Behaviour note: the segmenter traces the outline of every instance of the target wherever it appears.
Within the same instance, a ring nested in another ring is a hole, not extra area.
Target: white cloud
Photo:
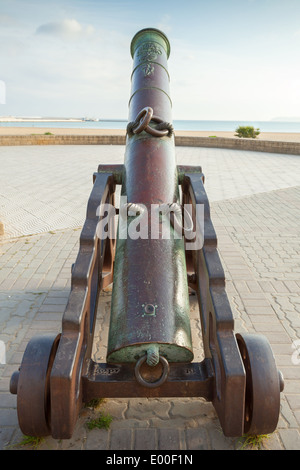
[[[85,116],[105,117],[112,118],[119,117],[126,118],[128,111],[127,107],[130,83],[131,66],[132,66],[129,49],[130,37],[118,31],[108,31],[87,21],[75,21],[47,23],[47,28],[43,28],[37,35],[35,26],[32,33],[22,37],[21,48],[16,48],[14,54],[7,52],[7,48],[0,48],[1,79],[6,81],[7,95],[6,105],[2,105],[0,110],[2,115]],[[11,36],[4,37],[0,33],[0,41],[11,46],[13,35],[11,31]],[[38,25],[46,26],[41,20]]]
[[[132,65],[129,49],[131,39],[138,30],[151,25],[166,33],[171,43],[171,53],[169,64],[174,119],[262,119],[279,115],[297,115],[300,98],[298,53],[300,33],[295,14],[285,21],[281,18],[283,11],[278,0],[269,0],[277,5],[278,10],[262,10],[262,14],[257,20],[254,10],[244,9],[251,16],[240,22],[244,6],[236,16],[232,6],[221,8],[221,0],[217,2],[220,7],[217,11],[211,2],[193,1],[195,8],[183,10],[181,2],[154,0],[153,9],[137,8],[137,0],[116,0],[109,2],[102,0],[55,0],[51,3],[34,0],[10,0],[0,7],[0,49],[1,79],[6,83],[6,104],[0,106],[2,114],[65,115],[90,115],[102,117],[127,117]],[[246,4],[266,3],[259,0],[247,0]],[[286,0],[286,5],[298,2],[300,0]],[[203,15],[197,14],[201,2]]]
[[[65,19],[65,20],[43,24],[36,29],[36,34],[42,34],[58,36],[64,38],[78,38],[82,36],[88,36],[94,33],[94,27],[90,24],[85,26],[81,24],[75,19]]]

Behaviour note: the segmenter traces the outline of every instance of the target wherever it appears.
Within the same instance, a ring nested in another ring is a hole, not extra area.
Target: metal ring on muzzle
[[[160,361],[163,367],[163,371],[161,377],[157,380],[153,382],[148,382],[142,377],[140,373],[140,369],[143,363],[147,361],[147,354],[143,356],[137,361],[135,368],[135,376],[140,385],[150,388],[154,388],[158,387],[164,383],[168,376],[169,372],[169,364],[167,360],[163,356],[159,356],[159,363]]]

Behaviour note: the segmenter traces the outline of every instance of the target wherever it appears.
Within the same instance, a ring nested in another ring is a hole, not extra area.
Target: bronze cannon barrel
[[[119,222],[116,246],[110,323],[108,343],[107,361],[112,363],[133,362],[148,354],[148,364],[151,365],[151,354],[162,356],[170,362],[190,362],[193,358],[189,312],[189,300],[184,241],[183,237],[176,235],[169,216],[159,209],[165,207],[180,208],[178,179],[172,123],[172,104],[169,93],[169,76],[167,68],[167,62],[170,52],[170,46],[167,38],[161,31],[154,29],[143,29],[134,36],[131,43],[131,53],[133,60],[133,70],[131,80],[131,94],[129,102],[129,123],[127,128],[126,147],[122,184]],[[153,365],[158,363],[154,356]],[[132,228],[136,229],[132,237]]]

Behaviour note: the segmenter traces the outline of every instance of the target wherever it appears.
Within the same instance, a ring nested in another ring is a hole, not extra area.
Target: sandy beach
[[[49,132],[55,135],[125,135],[125,130],[111,129],[84,129],[80,128],[76,129],[72,128],[67,128],[23,127],[0,127],[0,136],[8,135],[12,136],[13,135],[19,136],[23,135],[42,134]],[[262,132],[257,138],[257,140],[279,141],[286,142],[300,142],[300,133],[274,133]],[[235,132],[200,131],[178,131],[180,130],[174,132],[176,136],[207,137],[213,137],[234,138],[238,139],[239,138],[234,136]]]

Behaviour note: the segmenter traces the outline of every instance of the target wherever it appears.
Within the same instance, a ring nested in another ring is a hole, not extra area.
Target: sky
[[[171,45],[171,53],[168,63],[171,96],[173,104],[173,119],[210,120],[268,120],[280,117],[300,117],[300,0],[106,0],[0,0],[0,116],[40,116],[85,117],[105,119],[127,119],[132,65],[130,42],[135,33],[144,27],[160,28],[168,37]]]

